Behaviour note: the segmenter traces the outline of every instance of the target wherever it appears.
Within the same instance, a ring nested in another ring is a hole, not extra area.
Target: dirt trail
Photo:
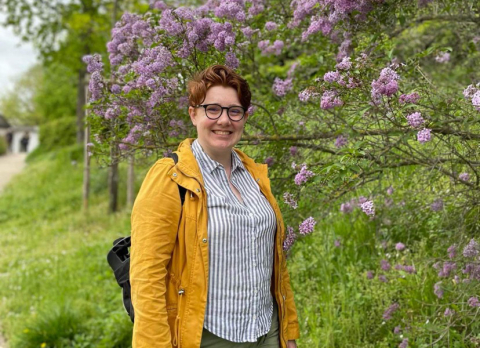
[[[23,154],[11,154],[0,156],[0,193],[14,175],[20,173],[25,166],[25,162],[26,154],[22,153]]]
[[[0,156],[0,193],[12,178],[15,175],[21,172],[25,166],[25,162],[26,154],[9,154],[7,155]],[[0,348],[8,348],[8,346],[5,339],[2,335],[2,331],[0,326]]]

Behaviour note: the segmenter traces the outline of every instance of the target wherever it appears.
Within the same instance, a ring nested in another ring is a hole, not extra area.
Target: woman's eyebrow
[[[205,105],[212,104],[216,104],[222,106],[224,106],[221,103],[217,102],[206,102],[202,103]],[[237,104],[231,104],[226,107],[232,107],[234,106],[241,107],[241,105]]]

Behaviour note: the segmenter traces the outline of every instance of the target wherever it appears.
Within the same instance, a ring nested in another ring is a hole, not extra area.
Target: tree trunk
[[[129,162],[127,180],[127,207],[131,207],[133,206],[134,198],[134,194],[135,174],[134,175],[135,158],[133,154],[129,157]]]
[[[118,209],[118,195],[119,175],[117,155],[119,151],[117,141],[116,143],[115,139],[111,145],[110,154],[111,161],[112,164],[110,168],[108,180],[109,192],[109,212],[112,213],[116,212]],[[112,29],[114,26],[116,21],[118,2],[118,0],[115,0],[113,5],[112,18]],[[113,82],[113,75],[111,75],[111,82]]]
[[[86,70],[82,68],[79,71],[78,77],[77,94],[76,119],[77,117],[77,134],[76,138],[78,144],[83,144],[85,135],[84,132],[85,125],[84,122],[85,111],[84,109],[86,101],[85,88],[85,84]]]
[[[115,141],[111,146],[110,155],[112,162],[110,168],[108,180],[109,186],[109,212],[112,213],[116,212],[118,209],[118,192],[119,176],[117,155],[118,147]]]
[[[89,197],[90,179],[90,158],[87,144],[89,143],[90,131],[88,124],[85,128],[84,154],[84,166],[83,189],[83,207],[84,211],[88,210]],[[86,86],[85,89],[85,96],[88,97],[88,91]],[[89,116],[88,115],[88,110],[85,110],[85,117]]]

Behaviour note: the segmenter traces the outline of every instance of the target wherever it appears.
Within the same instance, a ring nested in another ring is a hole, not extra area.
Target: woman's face
[[[249,115],[246,112],[243,119],[237,122],[230,120],[227,114],[227,110],[224,109],[221,115],[218,119],[214,120],[209,119],[206,115],[204,107],[195,108],[189,106],[189,112],[193,125],[197,127],[198,139],[203,149],[210,155],[219,155],[230,152],[233,147],[238,143],[242,135],[244,125]],[[241,106],[236,90],[231,87],[217,86],[213,86],[207,90],[205,99],[202,104],[218,104],[224,107]]]

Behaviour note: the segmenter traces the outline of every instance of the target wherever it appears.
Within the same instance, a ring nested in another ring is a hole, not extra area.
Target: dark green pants
[[[213,334],[204,328],[203,331],[201,343],[201,348],[256,348],[260,347],[265,348],[280,348],[279,339],[279,328],[278,309],[276,301],[274,299],[273,309],[272,322],[270,330],[267,334],[259,337],[256,342],[246,342],[242,343],[232,342],[219,337]]]

